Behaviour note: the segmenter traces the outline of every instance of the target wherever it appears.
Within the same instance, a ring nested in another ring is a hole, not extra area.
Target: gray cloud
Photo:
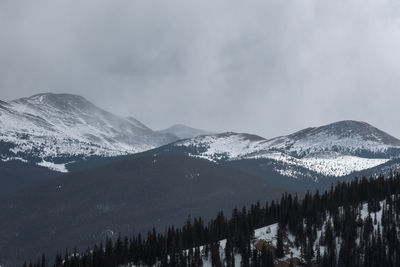
[[[283,1],[279,0],[257,1],[159,1],[151,0],[141,1],[127,0],[105,1],[101,0],[71,1],[10,1],[0,1],[0,99],[8,100],[46,91],[81,94],[101,107],[122,115],[132,115],[155,129],[179,123],[216,131],[230,130],[255,133],[267,137],[289,133],[304,127],[318,125],[344,119],[364,120],[400,137],[400,123],[397,108],[400,95],[400,4],[394,0],[345,0],[331,1],[309,0]]]

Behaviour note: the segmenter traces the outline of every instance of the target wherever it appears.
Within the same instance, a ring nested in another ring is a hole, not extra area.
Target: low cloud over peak
[[[400,125],[397,117],[400,77],[400,14],[399,5],[395,0],[382,1],[362,0],[316,1],[202,1],[198,3],[183,1],[92,1],[1,1],[0,6],[0,34],[4,37],[0,43],[0,99],[9,100],[47,91],[80,94],[108,110],[124,115],[132,115],[154,128],[163,128],[178,122],[218,132],[227,130],[256,133],[268,137],[284,134],[303,127],[322,124],[344,119],[353,119],[367,121],[399,137]]]

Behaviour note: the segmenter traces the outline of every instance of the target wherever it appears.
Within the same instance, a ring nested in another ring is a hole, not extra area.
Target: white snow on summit
[[[67,171],[68,158],[65,163],[59,158],[98,156],[114,156],[132,154],[155,148],[177,140],[179,138],[191,138],[175,142],[173,146],[189,149],[191,156],[216,161],[264,158],[285,164],[287,168],[280,167],[275,170],[283,175],[297,177],[298,166],[328,176],[342,176],[381,165],[400,155],[400,140],[395,138],[364,122],[350,121],[343,121],[315,128],[308,128],[290,135],[269,139],[254,135],[237,133],[227,133],[212,135],[204,131],[181,125],[177,125],[162,131],[153,131],[137,120],[131,117],[125,118],[112,114],[97,107],[82,97],[75,95],[46,93],[7,102],[0,101],[0,158],[2,163],[10,160],[31,161],[39,165],[61,172]]]
[[[214,160],[219,160],[225,158],[229,158],[229,159],[242,157],[248,154],[258,150],[262,148],[262,144],[263,139],[260,137],[249,138],[254,136],[245,134],[225,133],[223,134],[202,136],[192,139],[185,140],[175,143],[176,146],[190,147],[194,147],[204,151],[197,156],[199,156],[207,159]]]
[[[191,152],[191,156],[203,158],[214,161],[227,160],[254,159],[264,158],[287,164],[288,170],[276,170],[282,174],[295,177],[295,171],[289,170],[290,166],[296,166],[305,168],[327,176],[333,176],[337,177],[347,175],[353,172],[372,168],[388,162],[391,158],[399,156],[400,148],[400,140],[393,137],[364,122],[348,121],[343,121],[316,128],[309,128],[293,134],[268,140],[258,136],[245,134],[228,133],[198,137],[177,142],[173,145],[180,147],[187,147],[196,152]]]
[[[173,136],[155,132],[133,118],[125,118],[114,115],[97,107],[82,97],[76,95],[47,93],[8,102],[0,102],[0,141],[11,145],[10,151],[0,151],[1,154],[9,154],[21,157],[28,156],[38,158],[43,158],[77,156],[114,156],[135,153],[151,149],[176,140]],[[53,168],[62,172],[62,168]],[[41,164],[49,167],[49,164]]]

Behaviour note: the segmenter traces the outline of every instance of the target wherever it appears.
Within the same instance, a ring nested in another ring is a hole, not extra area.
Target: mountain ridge
[[[202,158],[221,163],[232,161],[255,159],[261,159],[278,162],[285,164],[288,169],[297,166],[305,168],[327,176],[338,177],[345,176],[355,172],[373,168],[400,156],[400,140],[364,122],[352,121],[347,120],[321,126],[307,128],[289,135],[268,139],[255,135],[229,132],[214,135],[200,136],[190,139],[180,140],[155,150],[160,152],[175,151],[191,156]]]
[[[214,133],[207,131],[191,127],[181,124],[176,124],[162,130],[157,131],[163,133],[169,133],[176,136],[180,139],[194,138],[194,137],[202,135],[209,135]]]
[[[5,108],[0,111],[0,141],[14,144],[14,148],[10,151],[23,158],[27,153],[38,159],[80,155],[85,156],[99,155],[106,156],[111,156],[138,153],[179,139],[169,134],[164,134],[153,131],[142,123],[132,117],[123,118],[99,108],[81,96],[76,95],[44,93],[14,100],[4,104]],[[3,155],[8,151],[1,151]]]
[[[371,169],[377,170],[380,165],[390,165],[390,161],[400,157],[400,140],[365,122],[346,120],[316,127],[311,127],[283,136],[268,139],[254,134],[229,132],[216,134],[183,125],[176,125],[161,131],[154,131],[133,117],[124,118],[101,109],[80,95],[44,93],[28,97],[0,103],[0,173],[9,173],[8,169],[12,169],[21,165],[16,161],[48,168],[50,172],[42,177],[95,167],[120,160],[124,157],[137,157],[150,154],[181,154],[201,158],[228,165],[249,166],[263,170],[266,176],[270,175],[305,181],[306,180],[318,181],[323,177],[344,177],[353,173]],[[2,182],[4,186],[9,182],[15,185],[14,181],[8,181],[6,176]],[[35,168],[32,173],[42,174],[44,170]],[[41,177],[33,177],[33,181],[38,181]],[[265,170],[268,165],[272,172]]]

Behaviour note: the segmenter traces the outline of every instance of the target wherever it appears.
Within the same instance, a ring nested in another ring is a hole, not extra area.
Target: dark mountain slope
[[[37,164],[26,163],[16,160],[11,160],[9,161],[0,163],[0,196],[17,190],[21,188],[47,180],[55,177],[59,175],[60,173],[52,171],[47,168],[35,165]]]
[[[8,263],[15,264],[20,260],[37,256],[44,251],[50,256],[66,246],[72,250],[75,245],[79,248],[85,248],[107,236],[119,233],[129,234],[134,231],[145,231],[155,226],[162,231],[167,224],[183,222],[188,214],[210,218],[220,210],[229,212],[234,208],[259,200],[263,202],[280,196],[283,191],[267,183],[265,179],[256,176],[252,176],[231,168],[218,165],[205,160],[175,155],[131,159],[94,169],[64,176],[8,195],[0,199],[0,213],[2,217],[0,223],[0,264]]]

